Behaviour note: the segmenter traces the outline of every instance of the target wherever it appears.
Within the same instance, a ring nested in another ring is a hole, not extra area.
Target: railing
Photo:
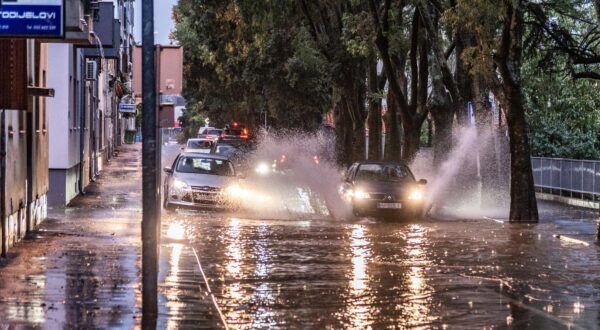
[[[600,196],[600,161],[550,158],[532,157],[532,165],[535,187],[543,191],[561,195],[579,198],[592,198]]]

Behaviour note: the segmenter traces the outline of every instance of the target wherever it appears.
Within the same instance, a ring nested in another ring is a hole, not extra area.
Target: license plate
[[[194,195],[194,199],[197,200],[216,200],[216,194],[206,193],[195,193]]]
[[[400,203],[378,203],[378,208],[383,209],[400,209],[402,208],[402,204]]]

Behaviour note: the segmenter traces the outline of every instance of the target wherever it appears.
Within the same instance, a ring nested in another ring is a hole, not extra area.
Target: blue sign
[[[45,38],[62,38],[64,35],[64,12],[62,0],[28,0],[30,1],[3,2],[0,6],[0,37]]]
[[[136,113],[136,104],[133,104],[119,103],[119,111],[125,113]]]

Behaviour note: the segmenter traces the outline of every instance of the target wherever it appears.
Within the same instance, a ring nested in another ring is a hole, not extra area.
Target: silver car
[[[188,140],[184,149],[187,152],[210,153],[211,151],[212,146],[214,142],[212,139],[204,138],[191,138],[193,139],[188,139]]]
[[[240,189],[235,170],[231,162],[224,156],[191,152],[183,152],[177,156],[172,166],[164,169],[167,175],[164,184],[164,193],[163,206],[167,209],[173,209],[177,207],[213,208],[218,209],[235,208],[235,204],[229,196],[236,193]]]

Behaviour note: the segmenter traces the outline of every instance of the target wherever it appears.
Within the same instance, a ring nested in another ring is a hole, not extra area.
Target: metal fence
[[[552,193],[563,195],[567,195],[581,197],[585,195],[593,195],[600,196],[600,161],[563,159],[551,158],[532,157],[532,166],[535,186],[544,190],[551,190]]]

